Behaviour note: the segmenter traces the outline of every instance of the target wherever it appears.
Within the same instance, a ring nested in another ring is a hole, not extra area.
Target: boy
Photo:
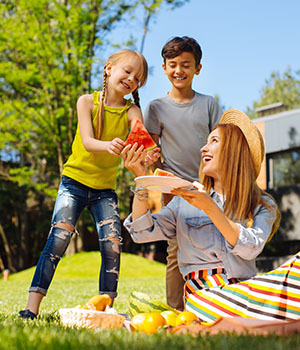
[[[211,130],[218,122],[222,114],[222,110],[213,97],[195,92],[192,88],[193,77],[200,73],[202,67],[200,63],[202,56],[201,47],[194,38],[185,37],[176,37],[167,42],[164,46],[161,53],[163,58],[163,69],[172,85],[171,91],[165,96],[151,101],[147,107],[144,114],[145,125],[155,142],[160,144],[163,162],[157,161],[154,166],[169,171],[178,176],[189,181],[198,181],[198,174],[201,157],[200,149],[205,145],[207,137]],[[177,265],[177,239],[168,240],[168,250],[166,281],[167,304],[179,310],[184,310],[183,296],[184,282]],[[173,195],[163,194],[163,204],[166,205],[171,199]]]

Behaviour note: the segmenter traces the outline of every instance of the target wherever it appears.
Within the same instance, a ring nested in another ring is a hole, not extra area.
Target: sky
[[[152,72],[149,76],[146,86],[142,87],[140,91],[141,106],[143,111],[150,100],[163,96],[170,90],[170,82],[164,74],[162,68],[161,48],[171,38],[175,36],[189,36],[195,38],[203,50],[202,69],[199,75],[194,77],[193,89],[201,93],[214,96],[219,95],[221,104],[227,108],[236,108],[245,112],[248,107],[252,107],[253,102],[259,100],[261,90],[274,70],[283,73],[289,65],[293,71],[300,70],[300,0],[205,0],[191,0],[181,7],[174,10],[164,6],[152,21],[146,39],[143,53],[147,60]],[[123,33],[125,41],[126,31],[124,27],[118,35]],[[139,41],[136,48],[139,49]]]

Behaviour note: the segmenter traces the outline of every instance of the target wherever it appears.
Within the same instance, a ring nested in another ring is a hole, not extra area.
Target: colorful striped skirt
[[[261,275],[256,276],[245,281],[237,282],[233,280],[227,280],[224,269],[218,269],[193,272],[187,276],[185,288],[185,305],[186,309],[195,313],[202,322],[213,322],[222,317],[232,317],[237,316],[268,320],[289,320],[300,319],[300,252],[277,269]]]

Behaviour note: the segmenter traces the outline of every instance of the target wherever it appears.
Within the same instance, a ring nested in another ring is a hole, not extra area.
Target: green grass
[[[233,350],[248,349],[265,350],[272,349],[279,350],[300,349],[300,334],[287,337],[277,337],[271,334],[267,337],[226,335],[195,337],[184,335],[170,335],[163,331],[150,336],[142,333],[131,333],[124,329],[107,331],[63,328],[59,321],[58,310],[64,307],[72,307],[84,303],[92,296],[97,293],[100,258],[98,251],[89,253],[80,253],[70,257],[66,257],[61,261],[47,296],[42,303],[39,318],[35,322],[20,320],[17,312],[25,306],[28,294],[28,288],[35,268],[33,268],[11,275],[9,281],[0,280],[0,350],[5,349],[45,349],[49,350],[72,349],[127,349],[167,349],[178,350],[184,349],[191,350],[228,349]],[[133,255],[122,253],[122,259],[118,295],[114,307],[121,313],[128,313],[128,296],[134,290],[141,291],[165,301],[165,265]]]

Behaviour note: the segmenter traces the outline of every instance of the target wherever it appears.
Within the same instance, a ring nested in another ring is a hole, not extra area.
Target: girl
[[[72,148],[72,154],[64,165],[63,175],[54,209],[49,237],[38,263],[29,292],[29,297],[26,309],[19,312],[21,317],[34,319],[38,313],[40,304],[48,289],[53,277],[57,265],[68,246],[72,235],[76,232],[75,225],[82,210],[87,207],[91,213],[95,222],[99,238],[99,244],[102,260],[99,282],[99,294],[108,294],[113,300],[117,295],[117,289],[120,261],[121,229],[117,203],[117,196],[115,192],[117,169],[121,152],[124,147],[124,140],[135,120],[142,120],[142,116],[140,111],[138,89],[145,84],[148,72],[148,67],[145,59],[139,52],[126,49],[117,52],[110,56],[104,68],[103,87],[101,93],[97,92],[81,96],[77,101],[78,125]],[[135,104],[123,97],[132,93]]]
[[[202,159],[199,176],[201,184],[195,181],[195,190],[175,189],[171,192],[177,196],[157,214],[150,215],[145,199],[147,192],[145,188],[136,188],[132,214],[125,220],[125,225],[136,242],[147,242],[155,240],[170,239],[177,234],[178,246],[178,261],[180,270],[185,280],[185,307],[196,314],[201,321],[212,322],[221,316],[226,317],[239,316],[266,319],[295,319],[300,317],[300,293],[300,260],[298,255],[277,270],[261,276],[255,276],[255,259],[261,252],[266,242],[271,239],[279,224],[280,215],[275,201],[257,186],[256,181],[264,155],[264,146],[261,134],[248,117],[238,110],[231,109],[224,113],[219,124],[212,130],[202,151]],[[126,147],[122,153],[126,166],[138,176],[144,175],[145,171],[141,159],[143,152],[134,146],[126,155]]]

